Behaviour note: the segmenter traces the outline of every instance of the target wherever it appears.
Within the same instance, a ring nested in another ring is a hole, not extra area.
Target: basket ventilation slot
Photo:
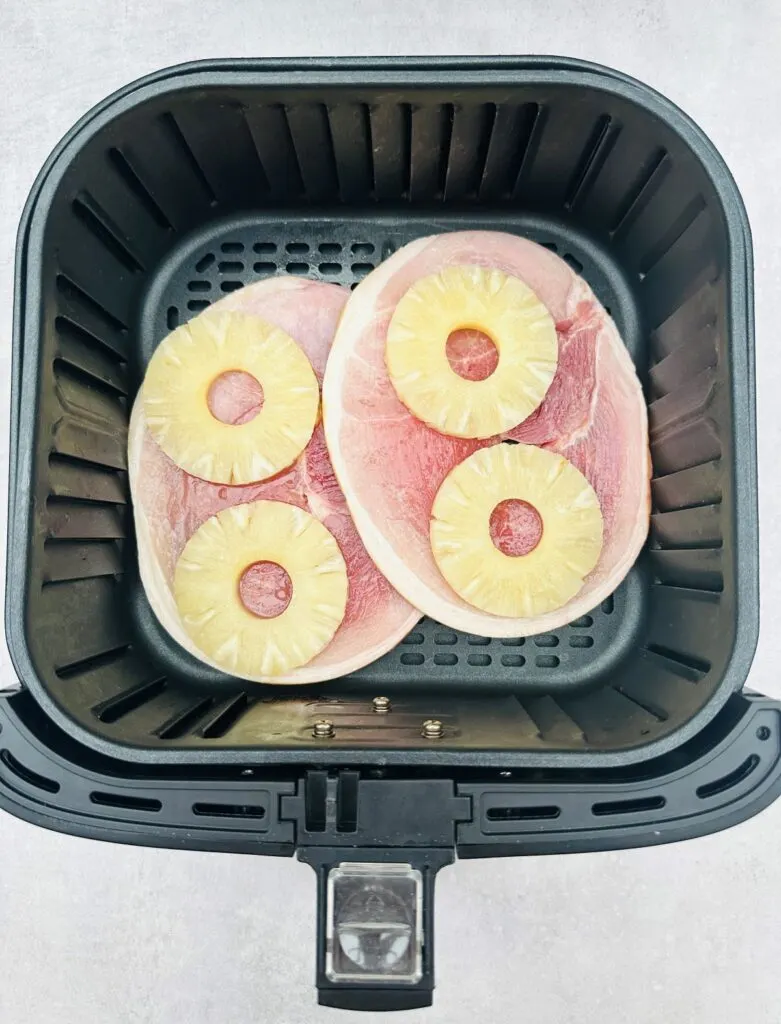
[[[104,325],[114,331],[124,335],[128,330],[127,324],[116,315],[91,296],[65,274],[58,274],[56,279],[57,289],[61,296],[76,307],[81,307],[85,312],[102,321]]]
[[[592,813],[596,816],[603,816],[647,812],[660,810],[666,806],[666,800],[662,795],[648,797],[595,803],[592,807]]]
[[[200,802],[193,804],[192,811],[197,816],[202,816],[228,818],[238,818],[263,819],[266,814],[266,808],[259,805],[236,805],[232,804]]]
[[[732,772],[710,783],[698,787],[696,791],[698,798],[707,799],[723,793],[736,786],[747,779],[760,763],[759,755],[752,754],[739,766]]]
[[[102,722],[106,724],[113,724],[134,711],[148,703],[161,694],[166,689],[167,681],[164,677],[139,684],[97,705],[92,709],[95,716]]]
[[[214,698],[205,698],[179,712],[170,718],[155,731],[159,739],[166,740],[178,739],[188,733],[214,705]]]
[[[123,182],[156,224],[161,228],[167,231],[173,231],[173,226],[153,195],[136,173],[123,152],[116,147],[110,149],[108,153],[109,162]]]
[[[159,812],[162,808],[162,802],[158,799],[137,797],[124,794],[94,791],[90,793],[90,802],[96,805],[113,808],[151,812]]]
[[[51,794],[57,794],[61,788],[59,783],[41,775],[30,769],[17,760],[9,750],[3,749],[0,753],[0,762],[19,779],[31,786]]]
[[[518,821],[551,820],[558,818],[561,814],[561,809],[554,805],[531,805],[527,806],[502,806],[492,807],[487,810],[486,816],[489,821]]]

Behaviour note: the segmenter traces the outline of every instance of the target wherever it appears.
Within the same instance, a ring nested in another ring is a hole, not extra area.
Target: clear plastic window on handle
[[[325,968],[328,979],[334,982],[380,982],[417,984],[423,976],[423,878],[421,872],[408,864],[342,863],[329,870],[327,885],[326,948]]]

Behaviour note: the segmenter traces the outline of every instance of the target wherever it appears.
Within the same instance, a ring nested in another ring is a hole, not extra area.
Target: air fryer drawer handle
[[[427,849],[329,848],[307,847],[299,850],[299,858],[312,866],[318,875],[317,989],[320,1005],[360,1011],[408,1010],[432,1005],[434,984],[433,945],[433,916],[434,882],[439,869],[453,861],[453,849]]]

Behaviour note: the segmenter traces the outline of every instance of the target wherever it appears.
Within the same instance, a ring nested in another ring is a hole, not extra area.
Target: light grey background
[[[505,0],[327,0],[319,2],[228,0],[1,0],[0,22],[0,405],[7,410],[14,236],[22,206],[35,175],[57,140],[89,107],[132,79],[166,65],[211,56],[375,54],[558,53],[614,65],[665,92],[701,124],[729,163],[747,203],[755,243],[761,525],[763,534],[762,637],[749,685],[781,698],[775,642],[781,619],[781,486],[779,482],[781,235],[781,74],[781,6],[777,0]],[[395,1016],[401,1022],[529,1021],[535,1024],[649,1024],[670,1019],[691,1024],[777,1024],[781,1019],[781,800],[756,819],[719,835],[675,846],[621,853],[461,863],[440,875],[437,914],[438,987],[434,1009]],[[240,1024],[351,1020],[355,1016],[316,1008],[312,985],[314,875],[294,861],[117,847],[48,833],[0,813],[0,1023],[5,1024]],[[0,459],[7,464],[6,413],[0,410]],[[0,672],[12,672],[4,646],[0,645]]]

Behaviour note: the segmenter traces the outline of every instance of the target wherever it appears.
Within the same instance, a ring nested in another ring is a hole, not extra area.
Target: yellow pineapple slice
[[[420,279],[400,298],[387,330],[385,356],[389,376],[398,396],[413,415],[442,433],[467,438],[486,438],[517,426],[541,404],[557,369],[558,345],[555,325],[548,310],[524,282],[497,269],[460,264]],[[452,369],[445,350],[451,333],[470,328],[485,333],[495,346],[499,357],[494,372],[483,380],[466,380]]]
[[[534,446],[498,444],[477,451],[455,467],[444,480],[433,503],[430,533],[433,556],[443,576],[456,593],[475,607],[498,616],[526,618],[560,609],[579,592],[588,573],[596,566],[602,549],[603,525],[598,498],[586,478],[563,456]],[[495,546],[490,529],[491,515],[500,503],[514,499],[531,505],[541,519],[542,533],[536,546],[526,554],[508,555]]]
[[[328,645],[344,617],[348,594],[347,569],[336,539],[319,520],[300,508],[279,501],[261,500],[229,507],[206,520],[187,543],[177,563],[174,576],[174,598],[184,627],[202,654],[227,671],[238,676],[276,676],[307,663]],[[245,606],[239,593],[243,576],[253,565],[270,562],[282,567],[289,576],[293,591],[286,608],[274,617],[260,617]]]
[[[181,468],[193,475],[219,484],[245,484],[269,478],[289,466],[308,445],[319,414],[319,382],[305,354],[288,334],[258,317],[237,312],[205,312],[165,337],[150,360],[143,386],[144,412],[147,426],[160,447]],[[225,423],[215,417],[209,407],[210,386],[222,375],[241,370],[257,380],[263,391],[263,404],[256,416],[241,424]]]

